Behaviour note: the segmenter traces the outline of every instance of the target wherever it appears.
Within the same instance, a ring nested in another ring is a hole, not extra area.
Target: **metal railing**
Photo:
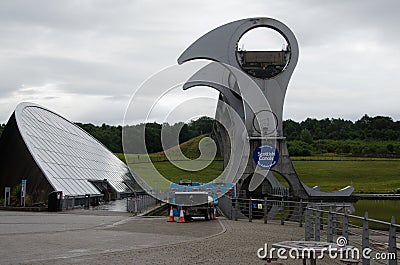
[[[83,196],[81,195],[77,196],[71,195],[65,195],[61,201],[61,206],[62,210],[67,210],[82,207],[88,208],[91,206],[98,206],[99,204],[102,200],[102,196],[93,196],[87,195]]]
[[[63,209],[67,210],[72,209],[76,206],[75,203],[75,197],[77,196],[71,196],[65,195],[63,200],[62,201],[62,209]]]
[[[287,197],[290,195],[290,189],[285,187],[268,187],[267,189],[267,193],[274,196]]]
[[[127,211],[131,213],[142,213],[151,208],[155,207],[159,202],[157,199],[149,195],[138,195],[140,196],[132,197],[128,197],[127,200]]]
[[[361,255],[362,265],[369,265],[372,261],[377,264],[382,264],[397,265],[400,257],[399,253],[400,247],[396,242],[400,237],[398,233],[400,230],[400,225],[396,223],[394,215],[390,222],[373,219],[368,217],[368,212],[365,213],[364,217],[349,214],[345,208],[341,211],[333,210],[332,206],[328,208],[318,205],[314,205],[306,208],[305,217],[305,239],[309,241],[312,240],[319,241],[324,240],[327,242],[334,242],[339,236],[345,239],[346,244],[360,247],[362,253],[366,251],[366,255]],[[370,228],[372,226],[377,228]]]
[[[265,224],[270,220],[280,220],[283,225],[285,221],[298,222],[300,226],[302,226],[304,217],[303,214],[307,206],[307,202],[288,201],[283,199],[279,200],[256,199],[234,198],[224,196],[218,199],[218,203],[219,207],[226,217],[232,220],[248,219],[250,223],[253,219],[263,219]]]
[[[283,198],[279,200],[275,199],[253,199],[235,198],[224,196],[219,199],[218,207],[227,218],[232,220],[245,219],[251,222],[255,219],[261,219],[265,224],[270,220],[278,220],[282,226],[287,222],[295,222],[304,227],[306,241],[319,241],[334,242],[340,237],[345,238],[347,244],[359,248],[363,251],[367,249],[371,258],[362,255],[361,260],[363,265],[373,264],[382,264],[397,265],[400,257],[399,252],[400,248],[399,239],[400,225],[396,223],[395,217],[392,217],[391,222],[387,222],[369,218],[367,211],[363,217],[350,214],[352,205],[348,203],[332,203],[293,201],[288,201]],[[378,259],[374,258],[378,254],[385,259]]]

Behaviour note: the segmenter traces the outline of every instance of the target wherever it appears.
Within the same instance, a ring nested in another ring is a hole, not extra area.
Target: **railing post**
[[[321,219],[322,221],[321,222],[320,230],[324,230],[324,224],[323,220],[322,220],[323,219],[323,215],[325,214],[321,213]],[[320,207],[319,209],[321,209],[325,208],[324,207],[322,199],[319,204],[319,208]]]
[[[230,209],[231,207],[230,211],[230,215],[229,219],[232,220],[234,219],[234,198],[232,197],[230,197]]]
[[[235,202],[234,218],[234,221],[238,221],[239,209],[239,198],[236,198],[235,200],[236,204]]]
[[[369,248],[369,238],[368,221],[368,212],[365,212],[365,216],[363,222],[362,242],[362,250]],[[362,264],[364,265],[368,265],[370,264],[370,260],[366,257],[363,256],[362,259]]]
[[[394,257],[390,259],[389,258],[388,264],[391,265],[397,265],[397,255],[396,236],[396,227],[394,226],[396,221],[394,216],[392,216],[391,222],[389,230],[388,252],[389,253],[393,253]]]
[[[264,224],[267,224],[267,217],[268,219],[267,210],[267,199],[265,196],[264,200],[263,211]]]
[[[328,219],[327,236],[327,242],[333,242],[333,219],[332,208],[331,206],[328,214]]]
[[[139,203],[139,207],[138,211],[141,213],[144,207],[145,201],[145,195],[143,195],[140,200]]]
[[[285,206],[284,199],[282,196],[281,207],[282,205],[281,220],[281,225],[284,225],[284,216]]]
[[[314,240],[316,241],[320,241],[320,231],[321,217],[321,213],[319,208],[318,206],[317,211],[315,217],[314,236]]]
[[[310,227],[309,229],[311,241],[315,236],[315,232],[314,227],[315,224],[314,221],[314,210],[311,210],[310,215]],[[314,208],[314,205],[313,206]]]
[[[310,215],[311,209],[308,208],[308,205],[305,211],[305,239],[306,241],[310,241],[311,239],[310,228],[311,224],[310,223],[311,219]]]
[[[346,238],[347,242],[348,240],[348,215],[346,209],[345,210],[345,211],[343,219],[342,235],[342,236]]]
[[[250,196],[248,207],[249,207],[248,215],[249,213],[249,222],[252,222],[252,200]]]
[[[302,227],[303,226],[302,221],[303,215],[302,206],[303,202],[302,204],[302,199],[300,199],[299,208],[299,227]]]
[[[337,207],[335,207],[335,209],[332,214],[332,234],[335,235],[337,234],[337,218],[336,211]]]
[[[138,209],[138,197],[135,197],[134,206],[134,210],[137,215]]]
[[[145,195],[143,196],[142,197],[140,201],[140,205],[139,203],[140,206],[139,209],[138,209],[140,213],[141,213],[144,207],[145,201]]]

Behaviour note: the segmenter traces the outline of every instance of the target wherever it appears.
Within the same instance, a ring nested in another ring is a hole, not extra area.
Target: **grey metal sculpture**
[[[290,185],[292,196],[300,198],[319,197],[350,196],[354,189],[352,186],[332,193],[322,192],[309,187],[300,181],[295,171],[288,152],[286,140],[283,134],[282,121],[283,106],[286,92],[291,76],[297,64],[299,53],[298,43],[292,31],[284,24],[274,19],[268,18],[250,18],[232,22],[219,27],[205,34],[186,49],[178,59],[179,64],[198,59],[206,59],[219,63],[211,63],[192,76],[184,86],[184,90],[194,86],[208,86],[214,88],[220,92],[222,101],[233,108],[244,121],[249,137],[251,151],[265,144],[274,146],[279,154],[279,159],[275,165],[267,169],[262,168],[249,156],[246,169],[238,184],[240,189],[254,191],[266,178],[272,187],[280,187],[277,181],[269,169],[282,175]],[[278,51],[252,51],[248,52],[238,50],[237,45],[242,36],[248,31],[260,27],[267,27],[280,33],[288,43],[286,50]],[[221,128],[216,127],[216,137],[221,149],[229,149],[230,144],[226,136]],[[257,89],[250,90],[247,83],[240,81],[239,72],[245,73],[257,85]],[[223,115],[226,111],[221,104],[218,104],[216,115]],[[225,167],[230,152],[224,152]],[[267,99],[266,103],[259,99],[261,94]]]

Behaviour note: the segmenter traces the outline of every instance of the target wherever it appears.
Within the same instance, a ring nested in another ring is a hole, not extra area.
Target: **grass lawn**
[[[400,159],[353,158],[335,157],[324,157],[292,157],[294,166],[301,180],[309,186],[320,186],[323,191],[332,191],[350,185],[354,186],[356,193],[392,192],[392,189],[400,189]],[[221,173],[223,162],[220,160],[215,160],[206,168],[197,172],[192,172],[183,170],[176,167],[171,163],[162,159],[158,159],[158,156],[152,156],[153,163],[159,172],[169,180],[174,182],[183,179],[192,179],[192,181],[207,182],[211,181]],[[135,155],[131,155],[140,161],[141,156]],[[135,163],[130,165],[135,171]],[[117,154],[121,159],[124,154]],[[283,179],[278,177],[281,181]]]
[[[159,179],[162,178],[152,170],[153,165],[160,175],[172,182],[178,182],[182,179],[190,179],[195,182],[207,183],[218,177],[222,172],[223,162],[221,158],[218,158],[210,163],[206,168],[198,171],[189,171],[181,169],[173,164],[164,157],[157,154],[152,154],[149,156],[152,162],[150,164],[146,155],[128,155],[128,165],[133,171],[141,176],[146,176],[146,180],[150,180],[150,184],[156,186],[165,186],[167,183]],[[185,163],[189,163],[198,167],[199,167],[203,164],[201,161],[198,163],[191,161],[187,162],[181,161],[176,161],[182,165],[180,166],[189,167],[191,166],[185,166]],[[118,157],[126,163],[125,158],[123,154],[116,154]]]
[[[319,185],[323,191],[330,191],[342,188],[348,185],[355,186],[355,193],[364,192],[372,193],[377,192],[392,192],[392,189],[400,189],[400,160],[388,160],[364,159],[362,160],[356,160],[352,161],[348,160],[336,161],[293,161],[294,166],[301,180],[309,186],[314,186]]]
[[[202,170],[194,172],[188,171],[183,170],[176,167],[168,161],[158,162],[154,162],[155,166],[160,173],[169,180],[173,182],[177,182],[182,179],[190,179],[195,182],[206,183],[211,181],[220,175],[222,171],[223,162],[218,160],[212,162],[209,166]]]
[[[400,159],[375,158],[353,157],[332,155],[292,157],[293,164],[298,175],[303,182],[310,186],[320,186],[322,191],[331,191],[342,188],[349,185],[354,186],[356,193],[385,193],[400,189]],[[216,178],[222,171],[223,163],[222,158],[217,158],[206,168],[200,171],[195,172],[187,171],[180,169],[169,162],[163,152],[150,154],[150,158],[154,165],[161,175],[171,181],[175,182],[181,179],[192,179],[192,181],[204,182],[208,182]],[[180,149],[185,156],[191,159],[199,158],[200,153],[198,147],[200,142],[206,135],[201,135],[181,144],[179,148],[173,147],[169,150],[176,151]],[[144,173],[148,172],[144,163],[146,159],[144,155],[128,155],[129,165],[136,172],[143,170]],[[284,179],[276,174],[275,175],[284,185],[288,186]],[[119,158],[125,162],[125,158],[123,154],[116,154]],[[156,175],[153,181],[157,181]]]

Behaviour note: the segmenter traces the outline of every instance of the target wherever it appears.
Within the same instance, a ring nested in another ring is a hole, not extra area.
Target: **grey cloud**
[[[21,90],[23,84],[26,88],[53,84],[64,93],[93,96],[111,108],[106,110],[96,107],[74,116],[74,120],[116,123],[121,122],[129,96],[149,76],[167,66],[176,63],[176,59],[185,48],[208,31],[227,22],[246,17],[261,16],[273,17],[287,24],[294,32],[299,41],[300,49],[300,60],[289,87],[285,109],[285,117],[300,120],[312,115],[339,116],[355,118],[360,113],[391,115],[399,119],[397,100],[400,96],[399,83],[400,35],[397,27],[400,23],[399,9],[400,3],[396,0],[321,1],[317,0],[289,1],[260,0],[245,4],[241,1],[220,2],[212,1],[191,2],[176,1],[59,1],[41,0],[32,2],[15,0],[0,2],[0,33],[2,37],[0,44],[0,97],[5,100],[17,93],[26,93],[30,92]],[[10,113],[12,106],[8,104],[1,106],[1,113]],[[66,100],[60,108],[67,110],[75,108]],[[339,109],[334,106],[341,103],[343,107]],[[48,101],[57,95],[48,95]]]

